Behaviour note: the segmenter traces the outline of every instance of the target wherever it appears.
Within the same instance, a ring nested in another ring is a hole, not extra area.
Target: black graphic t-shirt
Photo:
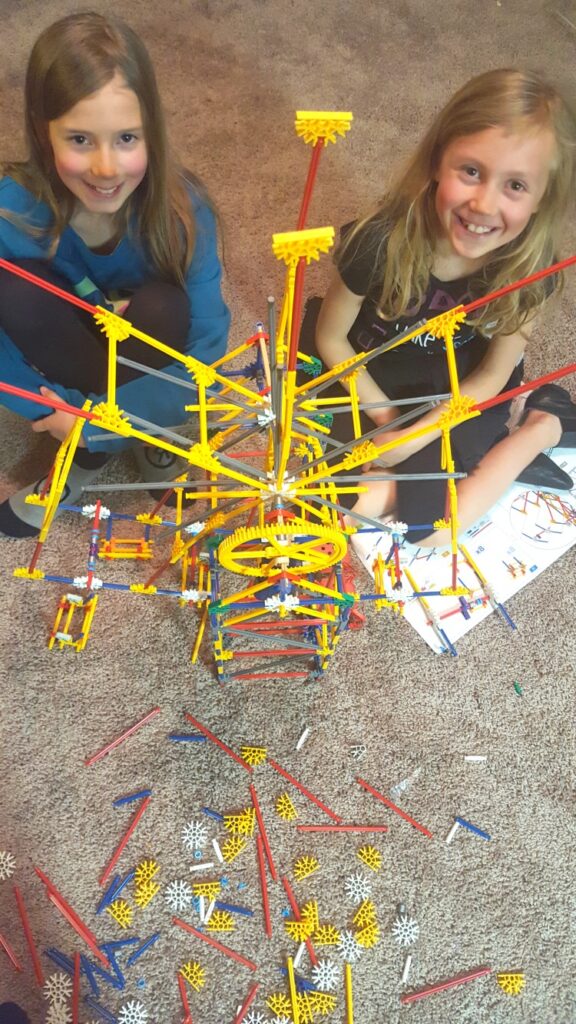
[[[446,282],[431,276],[424,297],[396,320],[385,320],[377,313],[381,287],[374,277],[382,279],[383,273],[374,275],[375,250],[373,225],[368,224],[365,233],[361,233],[354,242],[354,251],[338,269],[345,285],[357,295],[365,296],[361,309],[348,334],[348,339],[356,352],[367,352],[415,326],[419,321],[430,319],[454,307],[472,301],[469,276]],[[414,397],[421,394],[438,394],[450,391],[445,342],[424,331],[398,347],[378,356],[367,365],[368,372],[391,398]],[[480,363],[487,351],[489,340],[464,321],[453,337],[460,379],[466,376]]]

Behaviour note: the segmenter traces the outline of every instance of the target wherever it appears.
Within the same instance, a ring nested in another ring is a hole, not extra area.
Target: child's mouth
[[[455,215],[458,222],[467,232],[475,235],[482,236],[489,234],[496,230],[495,228],[484,225],[475,224],[466,220],[459,215]]]
[[[96,195],[102,198],[114,198],[119,192],[122,187],[122,183],[111,188],[105,188],[93,185],[87,182],[86,183],[87,187]]]

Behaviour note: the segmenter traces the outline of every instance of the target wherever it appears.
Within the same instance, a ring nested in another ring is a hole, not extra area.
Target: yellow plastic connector
[[[249,807],[239,814],[229,814],[224,816],[224,826],[226,830],[234,835],[247,836],[252,836],[254,832],[256,817],[255,808]]]
[[[136,886],[134,898],[137,905],[143,910],[157,894],[160,890],[160,885],[151,879],[150,880],[144,881]]]
[[[31,571],[28,567],[20,567],[13,570],[13,577],[35,580],[39,580],[45,578],[45,572],[39,569],[35,569]]]
[[[470,589],[464,586],[454,587],[449,587],[441,588],[439,592],[443,596],[465,596],[470,594]]]
[[[217,376],[216,371],[210,366],[200,362],[197,362],[191,372],[196,384],[206,387],[210,387],[215,383]]]
[[[192,886],[194,896],[203,896],[210,900],[211,900],[217,897],[221,889],[221,883],[218,881],[205,881],[194,883]]]
[[[133,429],[129,420],[118,406],[103,402],[96,406],[92,410],[96,417],[92,421],[93,425],[107,431],[119,434],[121,436],[128,437],[132,435]]]
[[[329,251],[334,242],[334,227],[325,227],[298,231],[273,234],[273,252],[277,259],[283,260],[288,266],[296,263],[303,257],[308,265],[312,260],[318,260],[321,254]]]
[[[222,468],[221,464],[213,454],[209,447],[198,443],[191,447],[188,453],[188,458],[191,463],[211,472],[219,472]]]
[[[142,514],[137,514],[135,518],[137,522],[139,522],[145,525],[152,525],[150,526],[162,525],[163,520],[161,516],[157,515],[153,515],[149,513],[140,513]]]
[[[460,324],[466,320],[466,314],[462,306],[458,306],[428,321],[425,329],[439,339],[444,339],[450,343],[453,341],[454,335]]]
[[[525,976],[524,972],[499,972],[496,976],[497,983],[507,995],[519,995],[525,986]]]
[[[341,942],[339,929],[332,925],[321,925],[316,931],[313,936],[313,941],[315,945],[337,945]]]
[[[204,986],[206,982],[205,971],[198,962],[193,961],[189,961],[180,968],[179,972],[185,979],[196,991],[200,991]]]
[[[382,856],[381,852],[371,845],[366,845],[358,850],[358,858],[368,867],[375,871],[379,871],[382,866]]]
[[[248,764],[252,766],[260,765],[266,761],[267,753],[267,748],[246,745],[241,747],[240,751],[242,759]]]
[[[121,342],[131,336],[132,332],[132,324],[128,321],[111,311],[105,309],[104,307],[98,306],[98,312],[94,314],[94,320],[109,341]]]
[[[376,912],[374,903],[369,900],[363,900],[353,918],[353,923],[363,928],[367,924],[372,924],[376,922]]]
[[[373,441],[367,440],[353,447],[344,457],[341,464],[344,469],[352,468],[359,466],[372,459],[378,457],[378,450]]]
[[[298,921],[285,921],[284,923],[286,932],[290,938],[299,943],[304,941],[311,936],[314,930],[312,923],[303,919]]]
[[[337,1002],[336,996],[327,992],[318,991],[312,992],[308,993],[309,1001],[313,1012],[322,1015],[326,1015],[331,1013],[335,1010]]]
[[[449,430],[466,420],[480,415],[479,411],[471,411],[476,403],[474,399],[468,396],[462,395],[457,399],[453,397],[448,406],[440,415],[438,419],[438,427],[442,430]]]
[[[312,111],[296,111],[295,129],[297,134],[307,144],[315,144],[321,140],[325,146],[330,142],[335,143],[338,137],[344,137],[350,129],[354,114],[347,112]]]
[[[444,518],[442,518],[434,521],[433,526],[435,530],[446,529],[450,528],[450,521]]]
[[[146,595],[152,595],[156,593],[158,588],[154,585],[136,584],[130,584],[130,591],[134,593]]]
[[[300,881],[308,877],[317,871],[320,866],[319,862],[314,856],[303,856],[296,861],[294,865],[294,875],[296,880]]]
[[[288,793],[283,793],[277,798],[275,806],[279,816],[285,820],[289,821],[294,820],[297,816],[297,811],[293,802]]]
[[[247,840],[239,836],[230,836],[221,847],[222,856],[226,863],[230,863],[247,847]]]
[[[310,901],[301,908],[301,919],[312,925],[312,932],[315,932],[319,926],[319,913],[317,901]]]
[[[266,1000],[266,1005],[277,1018],[286,1018],[291,1019],[292,1015],[291,1005],[290,1001],[286,995],[282,993],[272,993]]]
[[[44,496],[34,493],[32,493],[25,496],[25,503],[36,506],[44,507],[48,504],[49,500],[49,495],[47,492]]]
[[[153,879],[160,869],[160,865],[155,860],[143,860],[137,867],[135,871],[135,883],[137,887]]]
[[[231,912],[225,911],[215,910],[210,917],[206,927],[208,931],[221,932],[232,932],[235,928],[235,922]]]
[[[132,923],[133,911],[129,904],[124,899],[117,899],[107,906],[106,910],[115,921],[123,928],[127,928]]]
[[[357,932],[356,932],[355,937],[358,944],[364,948],[371,948],[379,942],[380,930],[378,924],[369,924]]]

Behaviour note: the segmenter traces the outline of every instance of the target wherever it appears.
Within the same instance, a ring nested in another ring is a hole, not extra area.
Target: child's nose
[[[496,186],[489,182],[484,182],[479,185],[475,191],[472,203],[473,209],[477,212],[487,216],[492,216],[497,212],[498,194]]]
[[[117,163],[116,158],[111,148],[107,147],[101,147],[95,152],[93,160],[92,171],[95,177],[106,178],[115,178],[117,171]]]

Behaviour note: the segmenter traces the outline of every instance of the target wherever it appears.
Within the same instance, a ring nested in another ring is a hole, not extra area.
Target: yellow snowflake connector
[[[327,992],[318,991],[308,993],[313,1012],[323,1015],[332,1013],[335,1009],[337,1004],[337,997]]]
[[[143,910],[157,894],[160,890],[160,885],[151,879],[143,882],[136,887],[134,899],[137,905]]]
[[[297,881],[301,881],[311,875],[319,869],[320,865],[318,860],[312,856],[303,856],[296,861],[294,865],[294,875]]]
[[[204,881],[195,883],[192,886],[193,894],[196,896],[203,896],[210,900],[215,899],[221,891],[221,883],[218,881]]]
[[[364,948],[371,948],[378,943],[380,935],[380,930],[378,925],[376,923],[367,925],[357,932],[355,934],[355,938],[358,944]]]
[[[462,394],[458,399],[452,398],[449,405],[442,414],[438,417],[438,425],[441,430],[450,429],[455,426],[466,420],[480,415],[479,411],[471,412],[472,408],[476,403],[474,398]]]
[[[312,925],[312,931],[315,932],[319,927],[319,914],[317,901],[310,901],[301,908],[301,919]]]
[[[376,915],[375,906],[373,902],[369,900],[364,900],[360,905],[353,919],[354,924],[360,927],[376,923]]]
[[[101,307],[97,307],[99,311],[97,314],[93,314],[96,323],[109,340],[113,340],[120,342],[130,337],[132,325],[129,321],[125,320],[114,313]]]
[[[338,136],[343,138],[350,129],[353,118],[352,112],[308,111],[296,111],[295,129],[297,134],[307,144],[322,141],[325,146],[330,142],[335,143]]]
[[[267,748],[254,746],[242,746],[240,750],[241,757],[246,763],[252,766],[256,766],[265,762],[267,755]]]
[[[296,1000],[299,1024],[313,1024],[314,1020],[314,1010],[310,995],[306,992],[298,992],[296,996]]]
[[[524,972],[499,972],[496,976],[497,982],[504,992],[509,995],[519,995],[526,984]]]
[[[206,926],[208,931],[221,932],[229,932],[234,930],[235,926],[235,922],[231,913],[227,911],[221,911],[217,910],[212,913]]]
[[[461,323],[465,322],[466,316],[464,309],[460,306],[439,315],[426,323],[426,330],[439,339],[444,339],[448,342],[452,342],[456,331]]]
[[[185,979],[196,991],[200,991],[204,987],[206,980],[205,975],[205,971],[200,964],[194,961],[189,961],[181,967],[179,972]]]
[[[122,928],[126,928],[132,923],[133,912],[131,907],[125,900],[117,899],[110,904],[106,909],[107,911]]]
[[[297,812],[295,806],[288,793],[283,793],[278,797],[275,805],[278,815],[285,820],[289,821],[294,820],[297,816]]]
[[[308,265],[312,260],[318,260],[321,254],[328,252],[334,242],[334,227],[325,227],[298,231],[273,234],[273,252],[277,259],[282,260],[289,266],[297,263],[300,258],[305,258]]]
[[[313,941],[315,945],[338,945],[341,940],[340,932],[334,925],[321,925],[313,935]]]
[[[376,872],[380,870],[382,866],[382,855],[376,848],[370,845],[368,845],[361,848],[358,852],[358,858],[368,867]]]
[[[151,880],[158,873],[160,866],[157,862],[151,859],[152,860],[143,860],[137,867],[135,871],[135,883],[137,887]]]
[[[221,846],[221,852],[225,862],[230,863],[247,847],[247,840],[239,836],[232,836]]]
[[[299,943],[304,941],[311,936],[314,930],[313,924],[311,922],[304,920],[300,920],[298,921],[284,921],[285,929],[290,938]]]
[[[284,993],[273,993],[266,999],[266,1005],[276,1017],[281,1018],[285,1017],[291,1020],[292,1014],[292,1009],[290,1000]]]
[[[224,826],[227,831],[235,835],[252,836],[254,832],[256,817],[255,811],[253,807],[249,807],[238,814],[230,814],[224,816]]]

